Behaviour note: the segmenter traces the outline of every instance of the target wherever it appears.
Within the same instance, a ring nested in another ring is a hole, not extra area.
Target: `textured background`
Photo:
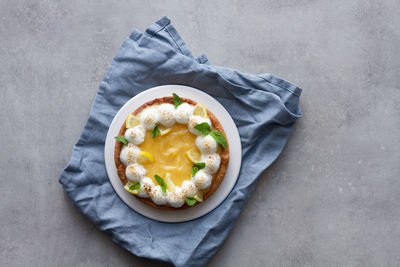
[[[222,65],[253,73],[269,72],[298,84],[304,89],[301,102],[304,118],[298,121],[296,129],[285,150],[276,163],[263,174],[256,189],[230,236],[210,262],[210,266],[392,266],[400,264],[400,57],[400,4],[399,0],[375,1],[308,1],[304,0],[260,1],[150,1],[10,1],[0,0],[0,7],[0,214],[0,266],[160,266],[160,263],[142,259],[130,254],[115,244],[75,209],[58,182],[59,174],[69,159],[72,149],[88,116],[90,106],[107,67],[124,39],[134,27],[143,30],[162,15],[168,15],[195,55],[205,52],[213,64]]]

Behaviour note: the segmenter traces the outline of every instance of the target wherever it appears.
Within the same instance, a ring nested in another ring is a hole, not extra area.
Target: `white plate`
[[[114,118],[109,128],[106,139],[105,146],[105,163],[110,182],[120,198],[131,208],[142,215],[155,220],[166,222],[181,222],[195,219],[204,215],[210,212],[223,202],[235,185],[241,166],[241,158],[242,152],[239,134],[232,118],[223,106],[213,98],[207,94],[197,89],[191,87],[179,85],[165,85],[149,89],[137,95],[128,101],[119,111]],[[204,202],[188,209],[180,210],[160,210],[147,205],[137,199],[123,188],[123,184],[118,175],[114,160],[114,149],[116,140],[113,138],[118,135],[121,126],[124,122],[128,114],[136,109],[144,103],[160,97],[168,96],[172,96],[172,92],[178,94],[179,96],[195,100],[197,102],[202,102],[218,119],[224,128],[229,144],[230,152],[229,163],[225,177],[217,190]]]

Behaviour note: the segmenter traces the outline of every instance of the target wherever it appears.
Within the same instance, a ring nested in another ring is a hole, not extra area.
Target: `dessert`
[[[224,178],[229,160],[229,147],[224,130],[216,117],[202,104],[173,94],[173,96],[158,98],[145,103],[128,115],[118,134],[114,154],[114,158],[119,176],[126,190],[145,203],[159,209],[184,209],[198,204],[204,201],[214,193]]]

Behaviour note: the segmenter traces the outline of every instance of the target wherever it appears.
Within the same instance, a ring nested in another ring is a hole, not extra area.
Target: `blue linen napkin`
[[[279,155],[292,132],[295,121],[301,116],[299,105],[300,88],[288,82],[269,74],[251,75],[227,68],[210,65],[204,54],[195,59],[167,17],[163,17],[147,29],[143,34],[135,29],[123,43],[101,83],[90,112],[89,118],[77,143],[74,148],[70,161],[61,174],[60,181],[65,191],[77,207],[97,225],[99,229],[108,232],[116,243],[138,256],[169,262],[177,266],[201,266],[207,263],[230,232],[244,205],[255,188],[257,178]],[[209,214],[195,220],[181,223],[163,223],[146,218],[134,211],[122,202],[113,189],[107,175],[104,162],[104,145],[107,132],[113,118],[121,107],[132,97],[149,88],[165,84],[181,84],[191,86],[202,90],[216,99],[226,108],[235,122],[240,134],[243,152],[242,166],[236,185],[225,201]]]

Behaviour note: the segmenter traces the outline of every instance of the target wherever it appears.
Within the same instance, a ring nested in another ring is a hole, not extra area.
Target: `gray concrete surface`
[[[304,114],[284,152],[272,167],[263,174],[254,193],[229,237],[208,266],[400,266],[400,260],[400,47],[400,2],[396,0],[378,1],[308,1],[304,0],[260,1],[86,1],[10,1],[0,0],[0,179],[0,266],[164,266],[159,263],[136,257],[118,246],[73,207],[58,182],[58,176],[68,160],[89,112],[91,103],[104,73],[123,40],[134,27],[143,30],[162,15],[168,15],[195,54],[206,53],[214,64],[228,66],[252,73],[269,72],[294,82],[304,88],[301,103]]]

